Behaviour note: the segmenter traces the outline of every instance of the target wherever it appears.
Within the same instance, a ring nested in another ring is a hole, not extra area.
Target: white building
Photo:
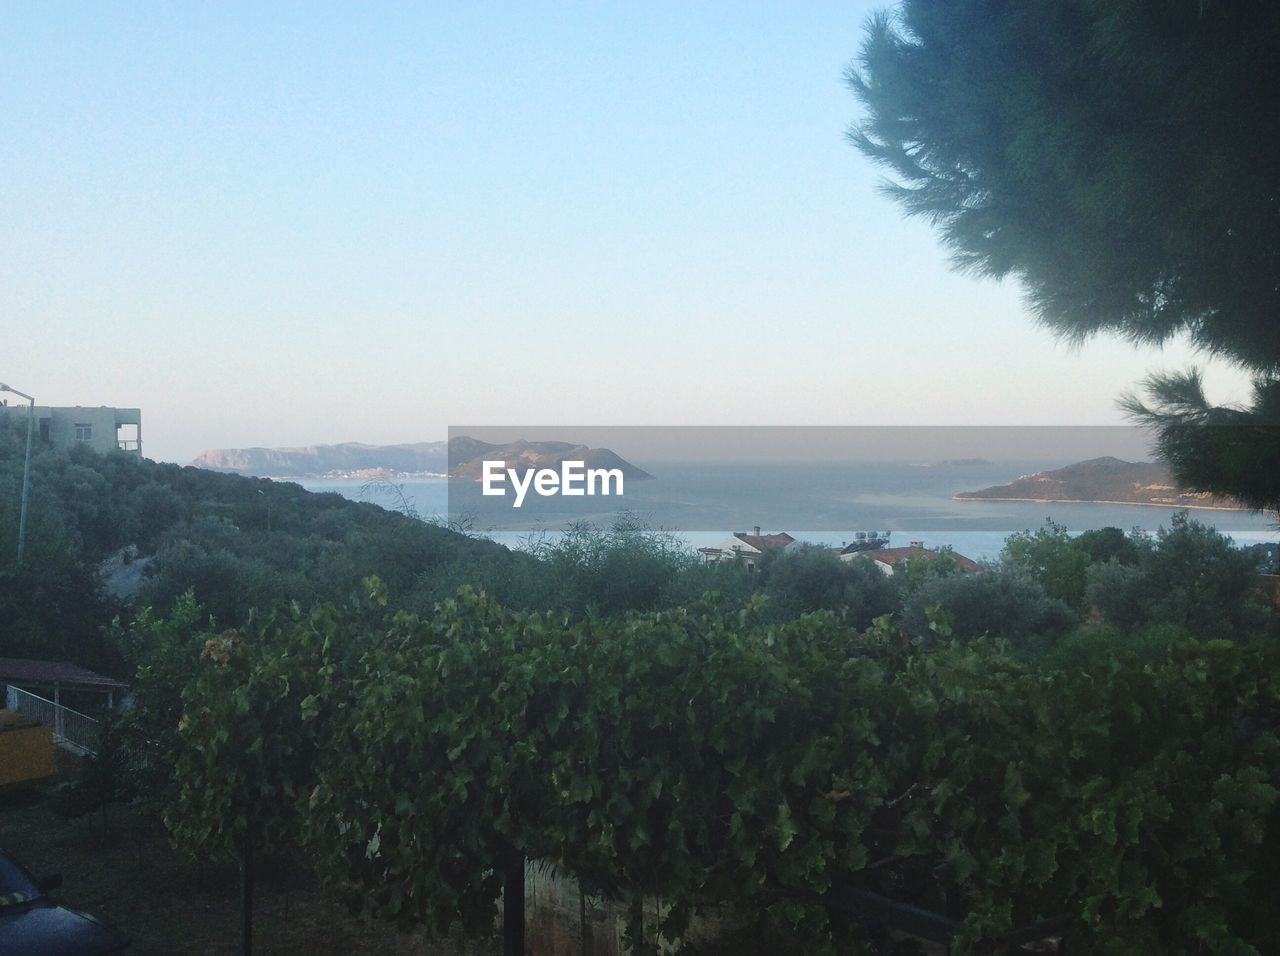
[[[751,533],[737,532],[730,538],[719,544],[698,549],[704,563],[717,563],[723,561],[743,561],[748,571],[754,571],[757,564],[766,553],[782,551],[796,544],[796,540],[789,534],[783,533],[765,535],[761,533],[761,528],[756,525]]]
[[[897,564],[909,560],[929,560],[945,557],[955,563],[962,571],[973,572],[981,570],[981,566],[969,558],[949,550],[937,551],[925,548],[922,541],[911,541],[907,547],[868,549],[855,550],[851,549],[836,549],[842,561],[860,560],[864,559],[873,561],[879,570],[886,575],[893,575]]]
[[[86,446],[99,453],[120,450],[141,457],[141,414],[139,408],[91,407],[54,407],[37,405],[34,409],[35,436],[59,451],[67,451],[78,446]],[[0,412],[20,433],[26,429],[30,405],[15,402],[11,404],[0,403]]]

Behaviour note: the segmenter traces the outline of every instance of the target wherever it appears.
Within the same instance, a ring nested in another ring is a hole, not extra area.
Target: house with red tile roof
[[[981,565],[967,557],[952,551],[938,551],[925,548],[923,542],[913,541],[907,547],[883,548],[871,550],[843,550],[839,552],[840,560],[853,560],[864,558],[874,561],[883,573],[893,575],[895,566],[908,559],[927,559],[948,558],[956,563],[961,570],[968,572],[981,571]]]
[[[751,533],[736,531],[732,537],[717,545],[697,549],[704,563],[716,563],[722,561],[742,561],[749,571],[754,571],[757,564],[767,553],[780,552],[796,544],[796,539],[787,533],[762,534],[760,526],[755,526]]]

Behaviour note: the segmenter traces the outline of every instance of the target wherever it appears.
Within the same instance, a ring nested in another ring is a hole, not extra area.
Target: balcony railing
[[[6,688],[6,704],[9,710],[21,713],[51,727],[53,731],[54,740],[72,750],[83,754],[92,755],[97,752],[100,728],[100,722],[93,718],[9,684]]]

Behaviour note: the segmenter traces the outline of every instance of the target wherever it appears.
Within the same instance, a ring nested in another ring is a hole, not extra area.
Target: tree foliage
[[[1024,572],[1043,587],[1047,594],[1079,610],[1085,602],[1086,570],[1095,558],[1089,547],[1089,540],[1082,541],[1069,535],[1065,527],[1050,521],[1034,532],[1026,531],[1009,536],[1005,543],[1001,558],[1006,565]]]
[[[385,611],[379,582],[369,581],[363,605],[270,615],[237,635],[193,633],[202,660],[181,693],[185,716],[176,755],[178,786],[166,818],[189,845],[218,852],[243,824],[301,841],[323,875],[359,911],[406,926],[490,926],[499,888],[494,867],[511,852],[548,861],[612,896],[660,895],[673,903],[659,931],[678,940],[694,910],[715,905],[812,953],[877,952],[842,903],[849,888],[871,889],[963,919],[957,951],[992,942],[1010,927],[1065,912],[1072,946],[1098,953],[1269,953],[1280,943],[1271,897],[1278,847],[1280,658],[1271,646],[1180,640],[1155,660],[1106,651],[1109,662],[1084,673],[1020,664],[1002,642],[939,640],[929,648],[904,650],[884,621],[862,631],[825,612],[771,624],[754,607],[733,612],[711,605],[602,620],[510,612],[465,588],[428,617]]]
[[[850,83],[868,111],[851,135],[857,147],[895,176],[884,190],[908,212],[937,226],[958,267],[980,275],[1019,278],[1040,321],[1073,341],[1104,330],[1144,343],[1159,343],[1179,335],[1254,372],[1259,384],[1249,409],[1215,408],[1205,400],[1196,372],[1159,376],[1149,382],[1149,404],[1130,399],[1131,411],[1159,429],[1161,450],[1183,483],[1271,508],[1280,502],[1280,377],[1280,111],[1280,81],[1271,66],[1280,43],[1280,11],[1274,5],[1187,0],[1155,5],[1137,0],[1045,0],[1000,4],[976,0],[904,0],[895,13],[873,17]]]
[[[843,614],[852,625],[863,629],[869,627],[875,618],[896,612],[899,602],[899,586],[894,577],[884,574],[871,560],[842,560],[829,548],[813,545],[803,545],[767,555],[760,569],[762,591],[770,600],[772,616],[778,620],[787,620],[811,611],[828,610]]]
[[[522,606],[546,587],[534,557],[334,494],[313,494],[296,485],[142,460],[123,453],[98,454],[82,447],[63,454],[38,441],[32,456],[26,561],[20,566],[0,561],[0,656],[64,659],[125,677],[128,670],[102,632],[117,615],[127,619],[134,609],[149,606],[164,614],[174,610],[189,590],[207,613],[229,628],[245,623],[251,610],[296,600],[307,607],[328,601],[341,604],[359,592],[363,577],[378,574],[399,606],[426,611],[466,581],[482,585],[511,605]],[[0,555],[15,553],[26,434],[7,418],[0,419]],[[96,566],[126,546],[135,546],[144,566],[138,592],[127,602],[104,591]]]
[[[979,574],[956,574],[933,578],[920,586],[905,600],[901,616],[903,629],[917,642],[933,643],[941,636],[969,640],[988,635],[1004,637],[1022,643],[1038,638],[1055,638],[1067,632],[1077,622],[1077,617],[1065,603],[1049,595],[1036,579],[1019,569],[1002,569]]]
[[[1249,552],[1236,548],[1225,535],[1190,518],[1185,512],[1174,515],[1169,526],[1158,531],[1154,539],[1136,538],[1137,560],[1132,564],[1122,564],[1115,559],[1089,568],[1087,590],[1089,602],[1106,620],[1128,631],[1152,624],[1176,625],[1188,633],[1207,638],[1240,638],[1260,633],[1268,615],[1258,596],[1256,558]]]

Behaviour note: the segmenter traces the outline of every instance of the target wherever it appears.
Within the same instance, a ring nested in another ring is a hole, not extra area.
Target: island
[[[917,467],[930,468],[957,468],[980,467],[989,466],[993,464],[991,461],[983,458],[958,458],[954,459],[947,459],[935,462],[920,465]]]
[[[618,469],[626,479],[637,480],[652,479],[652,475],[624,459],[608,448],[591,448],[585,445],[556,441],[537,442],[521,440],[503,444],[493,444],[461,435],[449,441],[449,477],[481,480],[485,461],[502,461],[505,468],[521,473],[530,470],[550,469],[559,470],[561,463],[566,461],[583,462],[587,469]]]
[[[518,441],[502,444],[487,443],[464,435],[450,440],[387,445],[377,445],[354,442],[329,445],[277,448],[235,448],[206,450],[190,463],[194,466],[225,473],[293,480],[318,478],[425,477],[480,478],[484,460],[500,460],[511,469],[559,468],[561,461],[584,461],[586,468],[618,468],[627,479],[641,480],[653,477],[608,449],[561,441]]]
[[[1057,469],[1022,476],[1009,484],[954,494],[953,500],[1024,501],[1038,502],[1124,504],[1187,509],[1250,510],[1236,501],[1179,488],[1165,464],[1150,462],[1130,462],[1108,456],[1079,462]]]

